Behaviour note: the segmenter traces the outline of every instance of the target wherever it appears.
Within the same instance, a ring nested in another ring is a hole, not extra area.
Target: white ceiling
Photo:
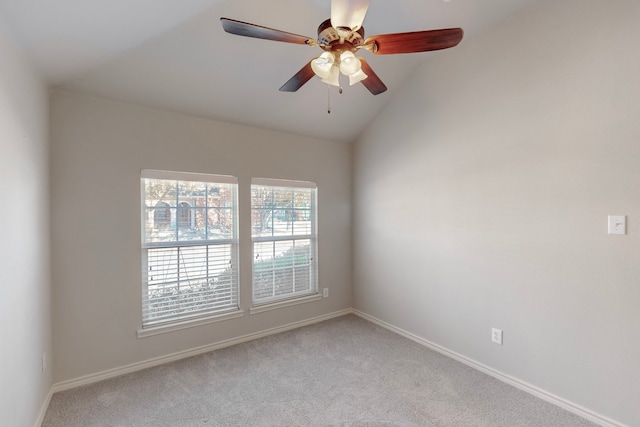
[[[375,117],[416,67],[425,60],[437,60],[438,53],[374,56],[366,52],[362,54],[390,90],[374,97],[361,85],[345,87],[342,95],[331,89],[332,115],[327,114],[327,86],[315,78],[295,93],[278,92],[278,88],[311,59],[321,52],[319,48],[236,36],[223,32],[219,17],[231,18],[316,38],[317,26],[330,15],[331,0],[0,0],[0,23],[17,41],[51,85],[114,99],[233,122],[344,142],[353,141]],[[372,0],[364,24],[367,35],[456,27],[462,27],[465,32],[463,44],[485,29],[538,0]]]

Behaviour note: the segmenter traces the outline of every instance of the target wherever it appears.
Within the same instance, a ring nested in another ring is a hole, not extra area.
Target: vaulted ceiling
[[[422,62],[434,60],[443,52],[375,56],[366,52],[362,54],[389,89],[383,94],[373,96],[360,84],[350,87],[345,81],[342,95],[331,87],[331,114],[327,114],[329,89],[316,77],[295,93],[278,92],[278,88],[311,59],[322,53],[319,48],[236,36],[223,32],[219,17],[231,18],[316,38],[318,25],[330,16],[331,0],[0,0],[0,25],[23,49],[51,86],[127,102],[161,108],[188,114],[344,142],[353,141],[380,112],[398,89]],[[464,43],[536,0],[372,0],[363,25],[368,35],[457,27],[465,30]]]

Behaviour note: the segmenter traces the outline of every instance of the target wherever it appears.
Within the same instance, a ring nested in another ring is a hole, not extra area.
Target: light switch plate
[[[614,215],[608,215],[608,234],[613,235],[622,235],[626,234],[626,216]]]

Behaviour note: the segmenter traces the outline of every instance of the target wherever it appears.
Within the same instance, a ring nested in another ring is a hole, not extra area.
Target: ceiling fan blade
[[[282,86],[279,90],[285,92],[295,92],[299,89],[311,79],[315,74],[312,69],[310,61]]]
[[[375,73],[367,62],[363,58],[359,57],[362,66],[362,70],[368,77],[360,82],[374,95],[377,95],[386,91],[388,89],[385,85]]]
[[[227,18],[221,18],[222,25],[225,31],[232,34],[243,36],[276,41],[298,44],[316,45],[316,41],[314,39],[304,36],[286,32],[279,30],[265,27],[258,25],[235,20]]]
[[[334,28],[344,27],[349,28],[354,31],[356,31],[361,27],[371,0],[331,0],[331,23]]]
[[[370,37],[365,40],[364,47],[376,54],[395,54],[421,52],[439,50],[454,47],[463,39],[463,30],[460,28],[444,29],[379,35]]]

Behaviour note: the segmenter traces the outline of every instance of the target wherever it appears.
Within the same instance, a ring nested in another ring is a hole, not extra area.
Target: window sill
[[[282,301],[256,306],[249,309],[249,312],[251,315],[295,305],[311,302],[319,301],[323,298],[321,294],[315,294],[308,296]]]
[[[143,338],[147,337],[180,330],[217,322],[238,318],[244,316],[244,310],[234,310],[234,311],[202,318],[182,321],[163,325],[153,326],[147,328],[139,329],[137,332],[137,338]]]

